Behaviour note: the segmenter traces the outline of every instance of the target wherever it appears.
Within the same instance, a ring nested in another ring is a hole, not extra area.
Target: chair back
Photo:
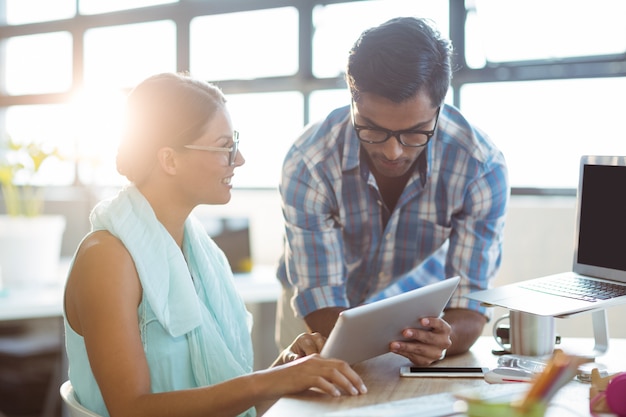
[[[60,394],[63,400],[67,407],[68,412],[70,417],[101,417],[101,416],[89,410],[80,404],[77,399],[70,381],[68,380],[63,383],[60,388]]]

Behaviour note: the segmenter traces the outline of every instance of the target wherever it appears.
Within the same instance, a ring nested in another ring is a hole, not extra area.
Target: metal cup
[[[551,316],[542,316],[514,310],[511,310],[509,313],[501,317],[494,322],[493,329],[493,337],[501,348],[513,354],[528,356],[540,356],[549,355],[553,353],[556,338],[555,319]],[[509,344],[505,343],[499,333],[504,326],[499,326],[505,320],[509,320]]]

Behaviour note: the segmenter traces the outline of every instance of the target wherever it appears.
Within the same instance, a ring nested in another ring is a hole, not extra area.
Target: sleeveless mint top
[[[149,367],[153,393],[200,387],[218,383],[252,371],[252,345],[250,334],[252,319],[234,286],[232,273],[224,254],[208,236],[202,225],[191,216],[186,220],[183,253],[156,217],[151,207],[140,192],[133,186],[129,186],[112,199],[98,204],[91,214],[92,230],[106,229],[121,240],[129,251],[136,265],[143,291],[142,299],[138,307],[139,325],[142,343]],[[109,416],[100,391],[91,369],[83,338],[72,329],[65,318],[65,336],[69,367],[69,377],[79,401],[85,407],[105,417]],[[255,409],[251,408],[241,416],[255,416]]]

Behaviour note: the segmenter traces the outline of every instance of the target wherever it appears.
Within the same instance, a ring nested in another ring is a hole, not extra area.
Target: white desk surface
[[[30,319],[62,316],[62,305],[65,277],[69,263],[65,263],[61,268],[60,278],[58,282],[44,285],[40,287],[13,288],[0,290],[0,321]],[[246,303],[258,303],[275,302],[281,291],[281,286],[275,276],[275,269],[271,266],[256,266],[251,273],[235,274],[235,285]]]
[[[276,276],[276,267],[267,265],[260,265],[254,267],[251,273],[238,273],[234,274],[234,280],[238,291],[241,295],[246,303],[257,303],[276,302],[282,291],[281,285]]]
[[[56,286],[47,286],[39,288],[32,288],[6,289],[0,292],[0,321],[42,318],[51,317],[57,317],[62,315],[63,286],[60,285]]]

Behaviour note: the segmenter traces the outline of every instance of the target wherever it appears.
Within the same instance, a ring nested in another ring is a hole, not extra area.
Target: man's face
[[[361,93],[358,102],[353,102],[353,120],[355,124],[362,127],[375,129],[380,128],[393,131],[429,131],[435,128],[439,108],[432,106],[430,98],[424,93],[418,93],[414,98],[400,103],[396,103],[380,96],[368,93]],[[391,137],[382,143],[372,143],[360,142],[363,148],[369,157],[374,171],[388,178],[399,177],[406,173],[424,150],[426,146],[416,147],[403,146],[395,137]],[[365,136],[366,130],[361,130],[361,137]]]

